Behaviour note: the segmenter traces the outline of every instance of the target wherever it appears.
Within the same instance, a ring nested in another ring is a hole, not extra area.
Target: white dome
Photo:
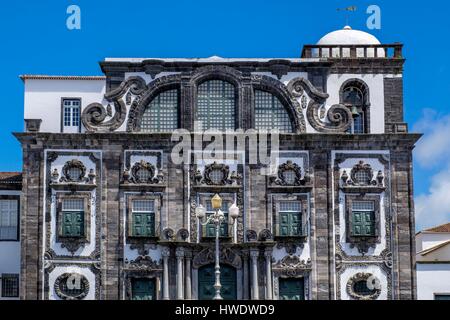
[[[375,45],[380,44],[380,41],[374,36],[366,32],[357,30],[353,30],[350,26],[346,26],[341,30],[334,31],[327,34],[318,41],[317,45]]]
[[[350,47],[346,47],[344,46],[361,45],[361,46],[368,45],[381,45],[380,41],[374,36],[366,32],[357,30],[353,30],[349,25],[340,30],[334,31],[326,35],[320,39],[317,45],[331,46],[331,49],[324,49],[320,52],[316,50],[315,55],[319,54],[323,58],[332,57],[336,58],[340,57],[347,58],[351,57],[351,52]],[[377,57],[381,58],[386,57],[386,51],[382,48],[369,48],[365,49],[362,47],[356,47],[356,58],[368,58]],[[341,45],[341,48],[337,47]]]

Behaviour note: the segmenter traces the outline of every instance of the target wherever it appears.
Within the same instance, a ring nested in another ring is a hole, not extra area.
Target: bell
[[[353,118],[356,118],[360,116],[360,112],[359,114],[357,107],[356,106],[352,106],[351,111]]]

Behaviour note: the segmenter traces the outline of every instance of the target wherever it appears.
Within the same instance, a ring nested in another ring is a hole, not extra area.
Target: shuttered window
[[[302,218],[301,214],[302,210],[300,201],[283,201],[279,203],[279,236],[286,237],[292,236],[294,237],[302,235]]]
[[[84,237],[84,213],[84,199],[64,199],[62,203],[62,236],[69,237]]]
[[[225,219],[221,224],[219,230],[219,236],[222,237],[228,237],[228,211],[229,203],[223,200],[221,210],[224,214]],[[214,223],[210,222],[205,227],[205,237],[215,237],[216,235],[216,228]],[[207,201],[206,204],[206,213],[207,217],[208,217],[216,212],[215,211],[212,207],[211,201]]]
[[[352,201],[352,236],[375,236],[375,216],[374,201]]]
[[[131,235],[135,237],[151,237],[155,236],[155,204],[154,200],[132,200],[132,208]]]

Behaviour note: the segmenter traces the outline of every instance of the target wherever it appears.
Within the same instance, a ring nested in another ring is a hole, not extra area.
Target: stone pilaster
[[[165,247],[162,251],[163,261],[163,300],[168,300],[170,299],[169,288],[169,265],[170,249]]]

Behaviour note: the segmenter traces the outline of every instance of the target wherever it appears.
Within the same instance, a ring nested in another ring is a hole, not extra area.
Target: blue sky
[[[405,117],[412,130],[425,132],[428,137],[419,144],[415,156],[415,192],[418,205],[418,228],[431,226],[450,220],[450,179],[450,143],[446,141],[450,134],[450,113],[444,94],[450,91],[448,54],[450,50],[450,26],[449,22],[450,4],[446,1],[428,1],[422,4],[409,4],[405,1],[340,1],[334,0],[312,1],[252,1],[217,1],[189,0],[168,1],[138,0],[130,1],[49,0],[45,1],[2,1],[0,5],[1,73],[0,84],[4,91],[0,129],[0,171],[21,170],[21,149],[11,132],[23,131],[23,86],[18,74],[36,74],[97,75],[102,73],[97,63],[106,57],[207,57],[215,54],[224,57],[299,57],[303,44],[315,43],[323,34],[345,26],[345,14],[336,11],[337,8],[356,5],[359,11],[351,14],[350,24],[353,28],[367,31],[366,22],[368,16],[365,12],[369,5],[376,4],[382,9],[381,30],[369,31],[385,43],[400,42],[405,43],[404,56],[408,59],[405,68]],[[81,8],[81,30],[67,30],[66,25],[66,8],[74,3]]]

